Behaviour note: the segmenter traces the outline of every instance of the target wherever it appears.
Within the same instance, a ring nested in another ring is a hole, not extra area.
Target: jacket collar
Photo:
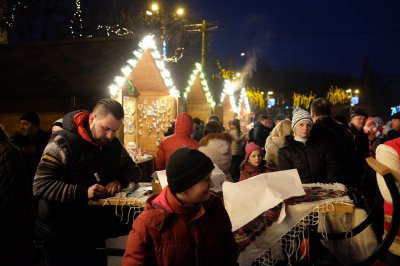
[[[155,196],[156,197],[149,198],[148,203],[149,203],[146,207],[146,209],[152,208],[161,209],[167,214],[177,214],[185,216],[191,221],[193,221],[201,217],[205,212],[205,208],[204,204],[189,205],[181,203],[171,191],[170,192],[169,186],[166,186],[159,195]],[[209,202],[210,200],[206,201]]]

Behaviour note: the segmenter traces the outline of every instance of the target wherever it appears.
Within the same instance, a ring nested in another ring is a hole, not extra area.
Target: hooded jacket
[[[166,169],[167,162],[170,156],[176,149],[181,147],[198,148],[198,143],[190,137],[193,130],[193,122],[192,118],[189,114],[185,113],[179,113],[176,119],[175,124],[175,130],[174,134],[163,139],[159,145],[155,161],[157,170],[162,170]]]
[[[181,204],[167,186],[159,195],[155,195],[149,198],[146,204],[145,211],[138,216],[135,221],[127,240],[125,251],[122,261],[122,266],[139,265],[161,265],[165,266],[188,265],[206,266],[219,265],[237,265],[238,250],[238,246],[234,238],[230,221],[227,213],[222,204],[221,200],[212,194],[208,200],[202,204],[198,205],[185,205]]]
[[[232,140],[230,135],[225,132],[220,133],[210,133],[200,140],[198,150],[202,152],[211,159],[211,161],[219,167],[225,174],[229,174],[229,171],[231,163],[232,156],[231,149],[231,144]]]
[[[41,238],[51,241],[68,241],[98,239],[102,239],[107,220],[105,211],[96,209],[87,205],[88,199],[88,188],[98,182],[93,174],[97,173],[101,178],[101,184],[105,185],[112,181],[119,181],[124,188],[130,182],[138,183],[140,174],[138,168],[118,139],[114,137],[111,142],[104,146],[99,146],[93,141],[88,122],[89,112],[75,111],[64,116],[63,121],[64,130],[58,132],[46,147],[38,167],[33,184],[33,195],[39,199],[39,204],[36,225],[36,232]]]

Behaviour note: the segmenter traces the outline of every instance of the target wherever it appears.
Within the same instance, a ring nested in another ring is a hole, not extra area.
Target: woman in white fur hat
[[[336,162],[332,155],[329,145],[323,142],[317,142],[309,139],[311,129],[313,122],[309,112],[300,108],[296,108],[293,112],[292,125],[293,135],[286,136],[284,146],[279,149],[278,154],[278,170],[297,169],[302,182],[303,183],[310,183],[321,182],[325,183],[336,182],[338,177],[338,170]]]

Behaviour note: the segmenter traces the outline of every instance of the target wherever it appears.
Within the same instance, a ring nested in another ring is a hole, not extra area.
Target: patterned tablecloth
[[[347,195],[345,186],[341,184],[307,184],[303,186],[306,193],[306,195],[298,197],[293,197],[286,200],[282,203],[260,215],[252,221],[234,232],[235,238],[240,247],[241,253],[239,257],[239,261],[240,265],[249,265],[262,254],[266,251],[270,249],[279,242],[282,237],[294,229],[299,230],[304,230],[304,226],[297,229],[298,225],[303,223],[305,218],[308,223],[314,223],[319,221],[317,216],[315,221],[309,221],[308,215],[313,212],[321,214],[329,212],[334,212],[336,206],[348,206],[341,210],[345,212],[352,212],[353,208],[352,202]],[[285,213],[282,221],[278,222],[279,216],[280,218],[282,207]]]

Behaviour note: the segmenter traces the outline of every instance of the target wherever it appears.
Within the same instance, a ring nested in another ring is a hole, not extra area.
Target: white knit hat
[[[298,122],[302,120],[309,120],[312,124],[313,122],[312,118],[309,112],[301,108],[298,107],[293,110],[292,119],[292,124],[291,126],[293,131]]]

